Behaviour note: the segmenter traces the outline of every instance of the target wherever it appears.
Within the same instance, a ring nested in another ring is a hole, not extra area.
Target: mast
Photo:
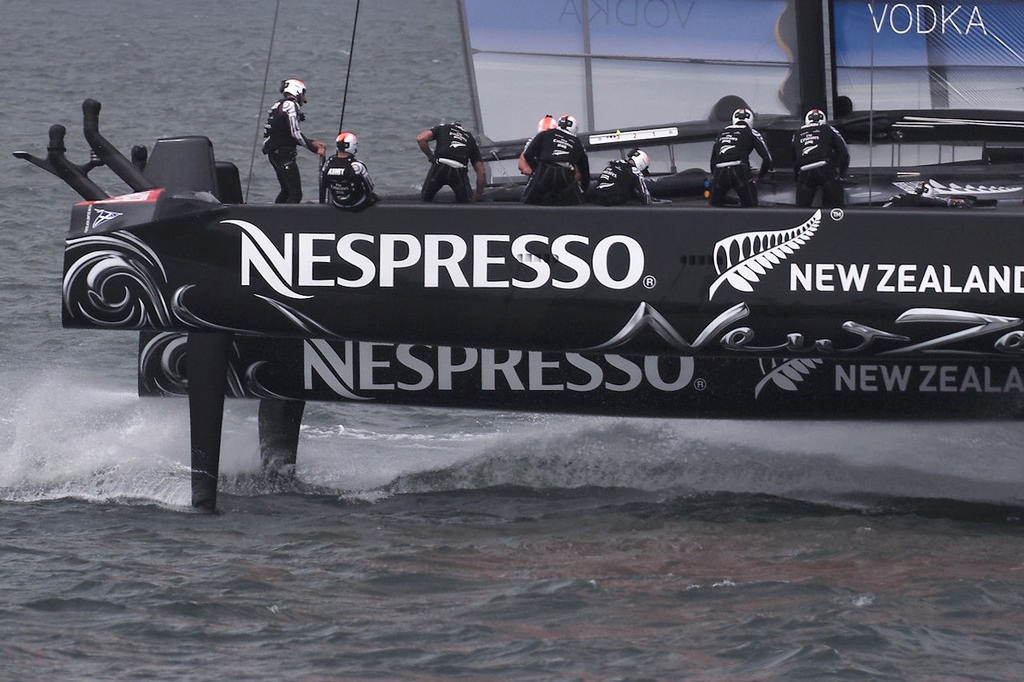
[[[585,115],[585,130],[592,131],[596,129],[594,111],[595,105],[594,98],[591,44],[589,0],[582,0],[582,9],[583,15],[582,20],[585,93],[586,110]]]
[[[360,4],[360,0],[356,0],[356,7],[353,22],[349,53],[340,116],[338,134],[344,133],[344,117],[350,78],[352,62],[354,55],[354,45],[357,27]]]
[[[824,110],[830,117],[834,115],[834,107],[829,106],[831,98],[827,89],[827,73],[831,68],[831,61],[826,50],[826,41],[830,42],[830,27],[827,22],[827,10],[823,7],[829,0],[793,0],[795,13],[797,44],[796,66],[799,85],[801,111],[796,113],[800,115],[810,109],[817,108]]]

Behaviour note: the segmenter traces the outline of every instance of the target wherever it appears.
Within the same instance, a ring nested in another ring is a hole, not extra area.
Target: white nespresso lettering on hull
[[[815,263],[811,264],[790,264],[790,292],[859,292],[870,291],[880,293],[999,294],[1024,294],[1024,265],[972,265],[968,267],[958,267],[947,264],[886,263],[868,264]]]
[[[496,234],[459,235],[455,234],[283,233],[280,244],[275,244],[258,226],[243,220],[223,220],[241,228],[240,285],[250,286],[255,275],[280,294],[292,298],[311,298],[309,293],[299,293],[299,289],[334,287],[355,288],[374,286],[389,288],[396,286],[396,278],[421,280],[423,288],[510,288],[531,289],[549,286],[558,289],[579,289],[593,282],[608,289],[623,290],[636,285],[644,277],[645,257],[643,248],[633,236],[611,235],[595,240],[586,235]]]
[[[451,392],[469,385],[486,392],[586,392],[598,391],[629,392],[645,386],[661,392],[675,392],[689,386],[694,376],[694,361],[692,357],[659,358],[655,356],[635,357],[608,354],[587,356],[576,353],[552,353],[533,351],[462,348],[346,341],[333,344],[321,339],[303,340],[303,387],[309,391],[321,382],[338,395],[350,399],[367,399],[367,392],[386,391],[416,392],[423,391]]]

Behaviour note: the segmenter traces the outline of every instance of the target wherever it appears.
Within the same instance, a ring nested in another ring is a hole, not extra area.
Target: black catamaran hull
[[[732,358],[574,353],[470,348],[330,340],[236,336],[232,339],[227,355],[226,397],[286,401],[316,401],[557,412],[620,416],[689,418],[714,417],[757,419],[989,419],[1020,418],[1024,404],[1024,361],[1001,360],[905,359],[838,360],[834,358]],[[185,333],[143,333],[140,340],[139,393],[143,396],[188,396],[189,390],[186,368],[189,349]]]
[[[261,336],[314,338],[547,351],[736,357],[803,357],[852,358],[973,355],[1016,359],[1024,349],[1024,263],[1014,248],[1022,214],[1014,211],[843,210],[662,208],[549,208],[514,205],[436,206],[412,204],[383,205],[357,215],[322,206],[241,206],[176,197],[157,189],[127,197],[76,205],[65,252],[64,325],[70,327],[222,332]]]

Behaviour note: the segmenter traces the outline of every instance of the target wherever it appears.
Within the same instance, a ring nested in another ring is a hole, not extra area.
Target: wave
[[[260,475],[255,401],[227,401],[221,467],[221,489],[226,495],[253,496],[275,493],[324,494],[375,502],[395,495],[491,489],[505,487],[540,490],[633,489],[666,497],[706,493],[759,494],[829,504],[860,504],[863,499],[936,499],[1024,506],[1024,476],[1018,467],[1022,425],[1011,422],[782,422],[699,419],[635,419],[345,404],[309,404],[302,427],[296,482],[284,484]],[[142,400],[99,377],[57,370],[39,376],[5,377],[9,392],[0,412],[0,500],[25,501],[71,497],[89,500],[143,500],[173,507],[188,507],[190,496],[187,402],[183,400]]]
[[[387,491],[401,493],[507,485],[541,488],[569,488],[581,486],[628,487],[654,491],[761,493],[799,499],[831,501],[857,495],[974,500],[981,502],[1020,502],[1024,491],[1017,461],[1019,426],[1006,424],[871,424],[843,422],[755,422],[712,420],[587,419],[557,421],[548,426],[486,443],[478,454],[448,466],[405,474],[388,483]]]

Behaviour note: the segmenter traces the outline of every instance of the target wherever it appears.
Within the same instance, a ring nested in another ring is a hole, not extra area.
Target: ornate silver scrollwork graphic
[[[160,286],[166,284],[166,273],[157,255],[141,240],[129,233],[117,232],[108,234],[87,236],[68,240],[65,254],[71,263],[66,269],[63,285],[63,305],[70,316],[97,326],[119,328],[138,328],[166,326],[173,318]]]

